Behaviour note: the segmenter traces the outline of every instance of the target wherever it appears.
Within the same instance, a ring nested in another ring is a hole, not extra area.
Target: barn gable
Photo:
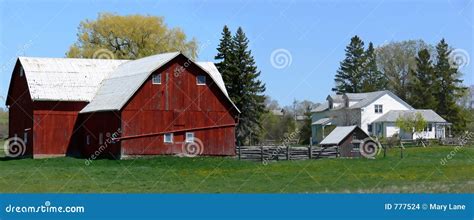
[[[181,55],[191,62],[195,64],[207,73],[218,86],[221,91],[236,110],[239,111],[228,95],[222,77],[213,63],[207,62],[194,62],[180,53],[181,52],[173,52],[171,53],[165,53],[134,60],[121,65],[104,80],[101,85],[95,96],[92,100],[80,113],[96,112],[121,110],[129,100],[145,82],[149,78],[152,73],[172,60]]]

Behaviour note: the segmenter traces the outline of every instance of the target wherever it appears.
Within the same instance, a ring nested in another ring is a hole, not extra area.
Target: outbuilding
[[[327,136],[321,141],[320,146],[325,147],[337,146],[339,153],[341,157],[351,157],[356,155],[352,153],[356,144],[360,144],[365,139],[369,138],[369,135],[363,131],[360,127],[353,125],[355,126],[338,126],[334,128],[331,133]]]

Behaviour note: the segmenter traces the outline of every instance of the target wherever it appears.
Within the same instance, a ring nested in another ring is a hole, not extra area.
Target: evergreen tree
[[[311,116],[312,116],[311,110],[311,106],[307,106],[304,113],[305,118],[300,130],[300,143],[304,145],[309,145],[310,143],[310,139],[312,135],[312,120]]]
[[[220,53],[215,57],[221,60],[218,66],[219,70],[225,76],[224,80],[230,96],[233,101],[241,112],[236,130],[237,141],[239,145],[258,142],[262,125],[261,119],[265,111],[265,97],[263,94],[265,90],[265,85],[258,78],[260,75],[260,71],[258,71],[253,57],[248,47],[249,42],[242,29],[239,27],[234,37],[229,42],[229,37],[230,33],[226,27],[224,27],[222,39],[218,49]]]
[[[350,44],[346,47],[345,52],[346,58],[340,63],[340,67],[335,77],[335,86],[332,90],[339,94],[346,93],[354,93],[361,92],[362,88],[362,77],[364,69],[363,70],[363,65],[365,61],[364,50],[364,43],[357,35],[353,37],[352,36]]]
[[[418,56],[416,58],[416,69],[411,71],[412,78],[410,81],[408,86],[409,102],[414,108],[421,109],[436,109],[437,105],[436,99],[433,93],[433,87],[436,82],[436,79],[430,53],[429,53],[428,49],[423,49],[418,52]]]
[[[365,62],[363,67],[364,71],[362,78],[363,78],[361,92],[369,92],[378,91],[386,89],[388,82],[387,78],[382,72],[378,70],[376,59],[376,54],[372,42],[370,42],[368,47],[365,53]]]
[[[453,128],[455,132],[462,131],[466,127],[466,123],[462,115],[461,109],[457,102],[465,92],[465,88],[461,86],[462,81],[460,78],[460,74],[457,68],[449,65],[449,55],[451,51],[443,38],[436,46],[437,54],[437,61],[434,69],[436,76],[436,84],[431,88],[438,100],[436,111],[439,114],[449,122],[453,123]]]
[[[219,61],[216,65],[220,73],[221,73],[226,86],[226,88],[232,100],[236,93],[233,81],[234,81],[236,76],[233,71],[230,71],[232,53],[233,45],[232,37],[231,33],[225,24],[221,35],[222,35],[218,49],[218,53],[215,57],[216,60]]]

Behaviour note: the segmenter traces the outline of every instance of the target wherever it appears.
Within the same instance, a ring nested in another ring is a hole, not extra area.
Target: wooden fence
[[[274,146],[237,146],[236,153],[239,159],[244,160],[264,161],[279,160],[304,160],[309,159],[330,158],[334,158],[339,157],[338,149],[336,146],[330,147],[321,147],[317,146],[301,147]]]

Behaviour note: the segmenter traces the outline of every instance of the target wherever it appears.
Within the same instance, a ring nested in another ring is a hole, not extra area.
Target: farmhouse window
[[[425,128],[424,131],[427,132],[431,132],[432,130],[432,124],[430,123],[428,123]]]
[[[381,105],[374,105],[375,114],[376,113],[383,113],[383,106]]]
[[[172,133],[168,133],[164,135],[164,143],[173,143],[173,135]]]
[[[203,75],[198,75],[196,79],[197,79],[197,85],[205,85],[206,83],[206,77]]]
[[[103,143],[103,133],[99,133],[99,145],[102,145]]]
[[[161,84],[161,74],[159,73],[157,74],[153,74],[152,79],[152,84]]]
[[[194,132],[187,132],[186,135],[186,143],[190,143],[194,142]]]
[[[371,133],[372,133],[373,125],[372,124],[368,124],[368,132]]]

